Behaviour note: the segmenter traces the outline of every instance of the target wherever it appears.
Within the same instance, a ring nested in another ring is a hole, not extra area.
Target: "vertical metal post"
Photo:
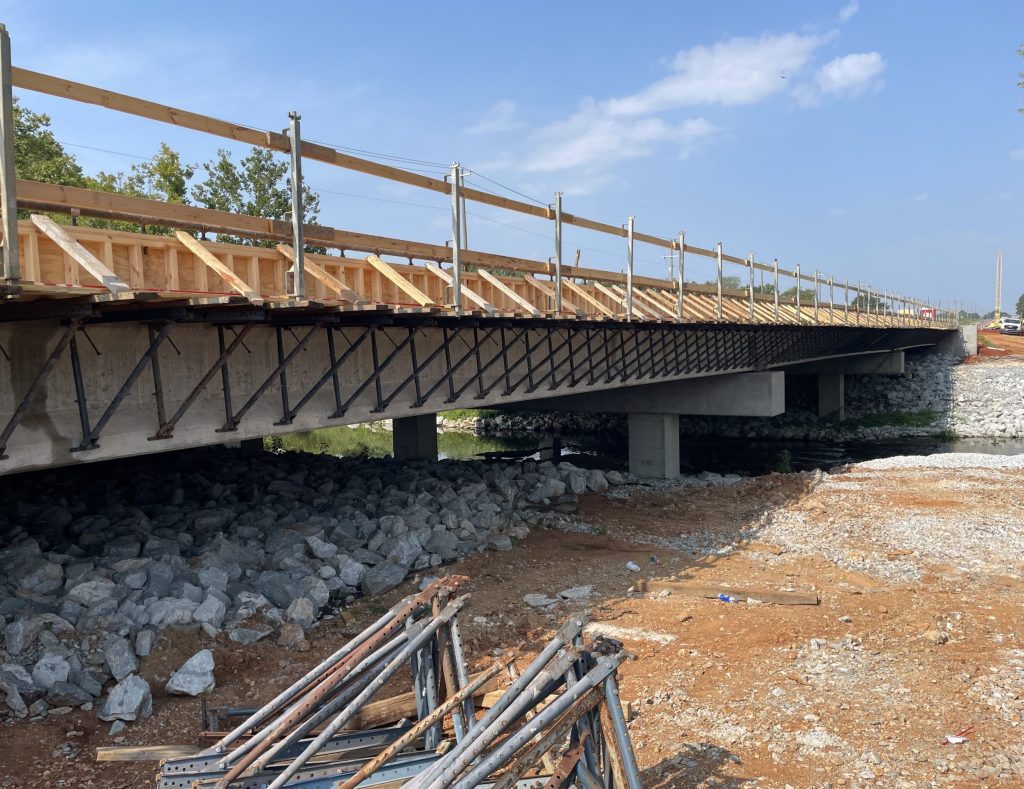
[[[795,265],[796,289],[796,313],[797,321],[801,323],[801,283],[802,283],[799,264]]]
[[[0,276],[13,283],[20,279],[19,251],[18,243],[16,197],[16,181],[14,149],[13,100],[10,36],[4,24],[0,24],[0,212],[3,234],[2,257],[0,261]]]
[[[813,278],[814,284],[814,320],[815,324],[819,324],[819,272],[815,269]]]
[[[460,168],[459,178],[460,194],[460,206],[461,240],[461,245],[462,249],[468,249],[468,223],[467,218],[465,194],[464,190],[465,186],[465,170]]]
[[[748,259],[748,318],[750,322],[754,322],[754,268],[755,254],[751,252]]]
[[[722,242],[718,241],[716,247],[716,253],[717,273],[716,277],[717,285],[716,318],[721,322],[723,314],[723,261]]]
[[[829,324],[833,323],[834,311],[834,281],[832,276],[830,275],[828,280],[829,292],[829,304],[828,308]]]
[[[627,249],[626,316],[627,321],[632,321],[633,315],[633,278],[634,256],[634,216],[629,216],[627,224]]]
[[[450,177],[452,205],[452,251],[453,273],[453,304],[456,314],[461,313],[461,240],[462,236],[461,193],[460,185],[461,177],[461,167],[457,161],[451,165],[451,173]]]
[[[679,321],[683,321],[684,317],[684,281],[685,283],[684,273],[685,232],[681,231],[678,236],[679,254],[678,279],[677,282],[678,289],[677,300],[677,317]]]
[[[562,192],[556,192],[554,208],[555,215],[554,219],[555,223],[555,308],[556,314],[561,314],[562,308],[562,250],[563,246],[562,225]]]
[[[773,262],[774,294],[774,316],[776,321],[778,321],[780,317],[780,296],[779,289],[780,285],[779,278],[779,268],[778,259],[774,257]]]
[[[291,203],[294,258],[294,271],[291,295],[297,299],[305,299],[304,252],[304,217],[302,199],[301,151],[300,115],[294,111],[289,113],[290,124],[289,129],[291,169]]]
[[[844,323],[848,323],[849,309],[849,282],[847,277],[844,282]]]

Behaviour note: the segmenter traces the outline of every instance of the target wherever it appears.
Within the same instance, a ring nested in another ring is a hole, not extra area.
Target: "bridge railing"
[[[292,112],[286,132],[259,129],[13,66],[8,32],[0,26],[0,202],[3,236],[3,278],[9,287],[51,296],[91,287],[140,291],[180,296],[182,280],[190,279],[176,260],[187,255],[199,260],[189,293],[210,293],[210,278],[237,297],[301,302],[311,297],[352,305],[378,304],[481,312],[640,320],[939,326],[956,325],[956,315],[924,301],[810,270],[725,253],[721,241],[711,249],[687,243],[683,231],[671,238],[636,231],[633,216],[621,227],[563,211],[561,192],[550,206],[541,206],[463,185],[464,170],[456,162],[447,178],[437,178],[355,156],[328,146],[302,140],[298,115]],[[73,100],[291,155],[292,221],[261,218],[98,191],[16,179],[13,158],[13,87]],[[302,223],[302,159],[321,162],[450,196],[452,208],[451,244],[434,244]],[[89,241],[79,228],[53,228],[34,218],[35,227],[17,223],[18,208],[128,221],[281,242],[269,266],[259,252],[216,249],[181,232],[155,265],[149,245],[118,237],[129,252],[119,265],[128,275],[120,277],[112,240]],[[544,261],[469,249],[464,244],[466,200],[552,222],[553,259]],[[563,265],[562,234],[567,225],[624,239],[625,272]],[[671,279],[642,276],[634,272],[634,247],[638,242],[664,249],[677,260]],[[685,281],[688,255],[713,260],[717,276],[710,287]],[[39,244],[59,246],[67,277],[40,280],[47,256],[39,252]],[[743,269],[741,290],[727,288],[726,264]],[[342,256],[314,256],[304,250],[306,244],[341,250]],[[156,265],[164,272],[161,287],[146,281],[146,271]],[[372,269],[360,288],[351,267]],[[409,267],[380,259],[379,254],[409,259]],[[364,261],[343,256],[345,251],[370,253]],[[770,285],[755,285],[755,273],[769,277]],[[787,284],[795,284],[795,298],[782,297]],[[803,301],[804,284],[812,285],[813,298]]]

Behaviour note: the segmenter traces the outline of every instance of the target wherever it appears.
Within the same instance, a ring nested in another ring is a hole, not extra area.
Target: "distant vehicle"
[[[1022,330],[1022,323],[1020,318],[1004,318],[1001,322],[1000,334],[1019,335],[1024,334],[1024,330]]]

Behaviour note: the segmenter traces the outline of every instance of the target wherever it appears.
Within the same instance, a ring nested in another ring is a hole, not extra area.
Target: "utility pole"
[[[997,251],[996,268],[995,295],[995,303],[993,316],[993,320],[997,322],[1001,319],[1002,287],[1002,250]]]

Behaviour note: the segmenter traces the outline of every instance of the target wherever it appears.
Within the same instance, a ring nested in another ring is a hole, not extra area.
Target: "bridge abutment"
[[[427,460],[436,461],[438,457],[438,440],[436,424],[436,414],[423,414],[414,416],[395,418],[392,423],[393,427],[393,455],[396,460]]]
[[[674,414],[629,413],[628,418],[628,438],[629,472],[639,477],[668,479],[678,477],[680,473],[679,432],[679,416]]]
[[[845,374],[840,372],[830,372],[817,375],[818,391],[818,417],[832,419],[842,421],[845,417]]]

